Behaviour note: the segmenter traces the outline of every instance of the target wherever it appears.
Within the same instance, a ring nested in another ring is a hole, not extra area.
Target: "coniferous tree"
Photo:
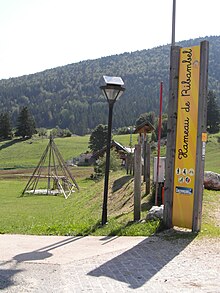
[[[209,133],[217,133],[220,129],[220,111],[217,102],[216,97],[213,91],[209,91],[207,99],[207,129]]]
[[[34,133],[36,133],[35,121],[34,121],[33,117],[29,112],[27,107],[23,107],[20,113],[19,114],[17,121],[17,129],[15,134],[16,136],[20,136],[24,138],[27,137],[27,138],[31,138]]]
[[[105,125],[99,124],[94,130],[91,134],[89,142],[89,148],[94,152],[95,152],[102,149],[102,148],[106,146],[107,142],[107,137],[108,129],[107,125]]]
[[[4,139],[11,138],[12,136],[12,132],[10,120],[9,114],[7,112],[5,113],[1,113],[0,116],[0,137]]]

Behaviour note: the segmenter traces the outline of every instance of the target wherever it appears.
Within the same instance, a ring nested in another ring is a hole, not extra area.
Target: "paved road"
[[[165,240],[164,236],[142,237],[70,237],[46,236],[4,235],[0,235],[0,289],[5,292],[75,292],[147,292],[220,292],[220,244],[218,239],[212,240],[182,239]]]

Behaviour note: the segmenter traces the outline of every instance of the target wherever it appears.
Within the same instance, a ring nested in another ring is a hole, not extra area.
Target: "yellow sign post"
[[[172,218],[172,222],[174,226],[186,227],[192,229],[195,182],[196,163],[197,137],[198,112],[199,96],[200,61],[200,46],[194,46],[196,47],[182,48],[180,50],[179,77],[178,90],[177,130],[176,131],[176,149],[174,169],[173,207]]]
[[[199,46],[184,48],[177,46],[171,46],[170,69],[170,82],[168,106],[167,141],[166,164],[164,192],[164,223],[167,228],[178,226],[188,228],[195,232],[200,231],[201,227],[204,172],[205,158],[205,150],[207,138],[207,132],[206,128],[207,122],[207,103],[208,81],[208,73],[209,43],[206,41],[202,41]]]

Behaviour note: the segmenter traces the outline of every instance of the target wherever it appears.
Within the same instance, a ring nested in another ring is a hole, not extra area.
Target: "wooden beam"
[[[138,221],[140,220],[141,208],[141,171],[142,167],[141,162],[141,146],[140,144],[136,144],[135,147],[134,164],[134,221]]]
[[[177,119],[178,92],[179,67],[180,46],[171,46],[170,61],[170,81],[169,88],[168,111],[167,136],[166,166],[165,175],[164,202],[164,213],[163,217],[165,226],[168,228],[172,228],[172,211],[173,199],[174,177],[175,150],[176,133]]]
[[[207,90],[208,84],[208,70],[209,44],[206,40],[200,43],[200,76],[199,93],[198,116],[197,144],[196,157],[196,166],[195,179],[194,200],[193,217],[192,232],[199,232],[201,228],[202,209],[203,189],[204,175],[205,153],[205,147],[206,143],[203,138],[206,133],[207,121],[207,100],[208,88]]]

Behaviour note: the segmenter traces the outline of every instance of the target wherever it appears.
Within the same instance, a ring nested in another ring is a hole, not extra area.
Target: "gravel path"
[[[96,292],[185,292],[220,292],[220,246],[219,239],[204,239],[180,238],[167,241],[164,236],[142,237],[73,237],[9,235],[0,235],[0,289],[4,292]]]

